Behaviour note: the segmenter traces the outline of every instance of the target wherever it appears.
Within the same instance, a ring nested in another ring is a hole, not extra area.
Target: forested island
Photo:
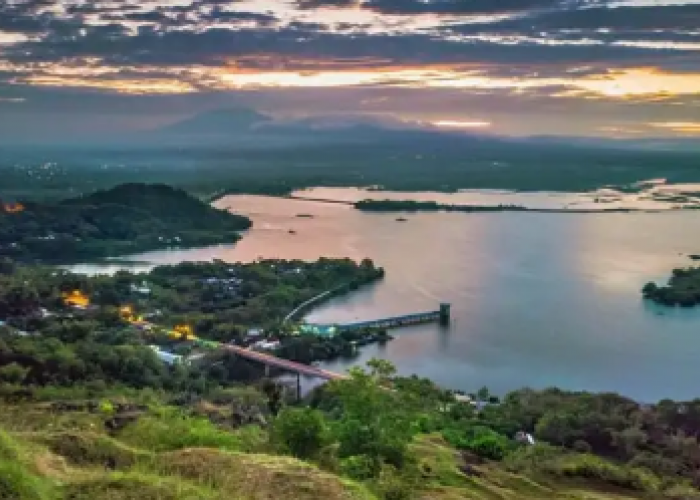
[[[78,197],[50,203],[22,202],[0,203],[0,255],[24,262],[65,263],[116,256],[169,247],[192,247],[236,242],[240,237],[238,233],[251,227],[251,221],[247,218],[216,209],[180,190],[161,184],[124,184],[113,188]]]
[[[643,287],[642,292],[644,297],[659,304],[667,306],[675,306],[692,307],[700,304],[700,268],[678,268],[673,270],[672,275],[665,286],[660,286],[653,282],[649,282]]]
[[[550,213],[613,213],[618,212],[623,213],[637,211],[633,209],[614,208],[608,209],[572,209],[562,208],[558,209],[530,208],[519,205],[503,204],[486,206],[474,205],[464,205],[444,204],[433,201],[395,200],[376,200],[369,199],[356,202],[352,205],[358,210],[370,212],[419,212],[423,211],[432,212],[436,211],[457,212],[473,213],[478,212],[527,212]]]
[[[307,361],[353,341],[345,338],[325,339],[297,334],[282,321],[294,307],[326,290],[346,291],[381,278],[384,272],[370,261],[322,259],[314,263],[274,260],[246,264],[190,263],[159,267],[148,273],[89,277],[40,266],[26,266],[3,258],[0,262],[0,476],[1,498],[28,500],[175,500],[179,499],[276,498],[347,500],[449,500],[455,498],[512,498],[534,500],[546,498],[647,499],[700,499],[700,401],[641,404],[620,395],[522,389],[499,398],[483,388],[468,395],[441,388],[426,378],[398,376],[390,363],[373,359],[365,369],[353,368],[348,379],[330,382],[301,401],[281,382],[265,378],[258,365],[218,350],[196,349],[190,339],[195,336],[254,348],[254,341],[278,342],[273,353]]]
[[[363,211],[378,212],[391,212],[402,211],[407,212],[430,211],[478,212],[522,211],[527,211],[527,208],[519,205],[501,205],[489,206],[461,205],[443,204],[432,201],[392,200],[377,200],[367,199],[355,203],[354,207],[359,210]]]

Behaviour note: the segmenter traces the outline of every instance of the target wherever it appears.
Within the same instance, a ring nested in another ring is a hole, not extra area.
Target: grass
[[[160,408],[129,425],[115,436],[109,436],[92,414],[64,417],[61,425],[39,430],[37,423],[24,422],[9,433],[0,431],[0,500],[263,500],[280,499],[309,500],[378,500],[367,487],[293,458],[263,454],[258,451],[266,449],[265,431],[247,427],[228,433],[202,418],[185,416],[176,410]],[[699,499],[698,492],[683,483],[667,484],[648,471],[616,464],[588,455],[565,453],[556,448],[542,447],[523,449],[504,462],[471,465],[467,476],[464,457],[437,434],[418,437],[411,447],[420,479],[415,489],[416,498],[422,500],[663,500]],[[22,414],[46,423],[41,405],[25,405]]]
[[[174,474],[210,485],[217,490],[225,492],[233,498],[241,498],[253,500],[272,498],[303,500],[325,499],[332,500],[368,500],[373,497],[361,487],[331,474],[324,472],[313,466],[291,458],[270,455],[229,453],[208,449],[188,449],[160,455],[160,466],[167,474]]]
[[[70,431],[37,436],[37,440],[48,447],[51,452],[64,457],[72,464],[80,466],[98,466],[113,469],[125,469],[152,458],[152,454],[129,446],[108,436],[91,432],[79,432]]]
[[[168,477],[137,472],[128,472],[126,473],[112,473],[91,479],[72,483],[65,488],[65,497],[71,500],[206,500],[219,498],[214,491],[203,487],[199,487],[176,477]]]
[[[120,440],[126,443],[149,451],[158,452],[169,451],[192,447],[200,447],[221,449],[233,451],[242,450],[244,444],[236,433],[228,432],[218,428],[205,418],[188,416],[175,409],[161,407],[155,415],[150,415],[139,418],[137,422],[126,427],[119,435]]]
[[[31,459],[18,441],[5,432],[0,431],[0,499],[15,500],[49,500],[55,498],[55,494],[52,481],[41,477],[34,472]]]

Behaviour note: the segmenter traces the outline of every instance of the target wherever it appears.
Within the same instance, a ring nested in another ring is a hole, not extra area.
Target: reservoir
[[[347,205],[254,196],[230,196],[217,201],[217,205],[251,217],[255,226],[234,246],[152,252],[130,257],[130,264],[84,265],[71,267],[78,272],[107,272],[119,268],[146,269],[152,265],[192,260],[251,261],[261,257],[314,260],[320,257],[371,258],[388,272],[382,282],[317,307],[306,319],[317,322],[351,322],[437,309],[439,301],[452,303],[452,322],[448,329],[429,323],[394,331],[395,340],[383,346],[365,346],[357,358],[323,364],[323,368],[342,372],[375,356],[392,360],[402,375],[418,374],[450,388],[474,391],[483,385],[500,394],[522,387],[543,388],[553,386],[574,390],[615,391],[645,402],[663,398],[686,399],[698,397],[697,381],[700,377],[700,310],[662,308],[643,302],[639,289],[649,280],[664,281],[674,267],[691,265],[688,254],[700,253],[700,218],[696,211],[579,214],[510,212],[492,213],[363,213]]]

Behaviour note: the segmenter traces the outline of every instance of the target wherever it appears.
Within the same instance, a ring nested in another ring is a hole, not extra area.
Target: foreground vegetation
[[[270,408],[267,394],[249,386],[207,391],[174,405],[173,392],[149,389],[137,391],[106,387],[85,392],[79,387],[60,391],[47,386],[28,395],[7,384],[0,386],[4,410],[0,415],[0,498],[33,500],[88,499],[265,499],[276,498],[365,500],[456,499],[621,499],[700,499],[700,492],[694,488],[700,463],[696,434],[699,424],[700,404],[667,402],[645,407],[616,395],[523,390],[507,395],[500,404],[486,405],[481,411],[421,378],[397,378],[387,362],[371,361],[368,370],[355,369],[348,380],[331,382],[304,404]],[[528,446],[514,439],[514,429],[534,432],[538,444]],[[255,421],[239,419],[244,408],[265,416]],[[489,397],[484,389],[478,397]]]
[[[290,306],[279,297],[301,300],[323,288],[382,276],[371,262],[323,260],[316,263],[273,261],[233,265],[220,262],[161,267],[146,275],[119,273],[113,277],[88,278],[39,267],[26,267],[3,261],[0,267],[0,311],[7,320],[0,333],[0,498],[57,500],[278,498],[367,500],[458,499],[700,499],[696,486],[700,484],[700,400],[644,405],[614,394],[519,390],[499,399],[485,388],[466,398],[417,377],[398,377],[389,362],[374,360],[366,370],[353,369],[349,379],[331,382],[300,403],[283,384],[260,377],[260,369],[243,360],[208,351],[195,361],[164,364],[148,346],[156,338],[124,318],[119,308],[128,299],[132,314],[156,314],[164,324],[197,314],[209,315],[210,335],[222,331],[236,339],[235,329],[279,317]],[[68,308],[63,292],[78,289],[93,300],[85,309]],[[290,336],[291,342],[308,342],[315,349],[322,343]],[[189,345],[186,331],[176,344]],[[243,299],[232,303],[234,290]]]
[[[52,203],[13,202],[0,205],[0,255],[24,262],[41,262],[62,263],[122,255],[161,248],[201,246],[236,242],[240,237],[238,232],[250,228],[251,222],[246,218],[216,209],[180,190],[163,185],[125,184],[108,190]]]
[[[661,305],[668,306],[676,306],[691,307],[700,304],[700,268],[679,268],[673,270],[672,275],[665,286],[660,286],[652,282],[648,283],[643,287],[642,292],[644,297]]]

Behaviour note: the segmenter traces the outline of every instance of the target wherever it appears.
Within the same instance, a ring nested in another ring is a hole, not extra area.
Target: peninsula
[[[0,203],[0,257],[7,257],[23,262],[67,263],[122,255],[170,247],[193,247],[236,242],[240,237],[239,232],[250,228],[252,224],[248,218],[216,209],[181,190],[166,185],[131,183],[58,202],[45,203],[29,202]]]

